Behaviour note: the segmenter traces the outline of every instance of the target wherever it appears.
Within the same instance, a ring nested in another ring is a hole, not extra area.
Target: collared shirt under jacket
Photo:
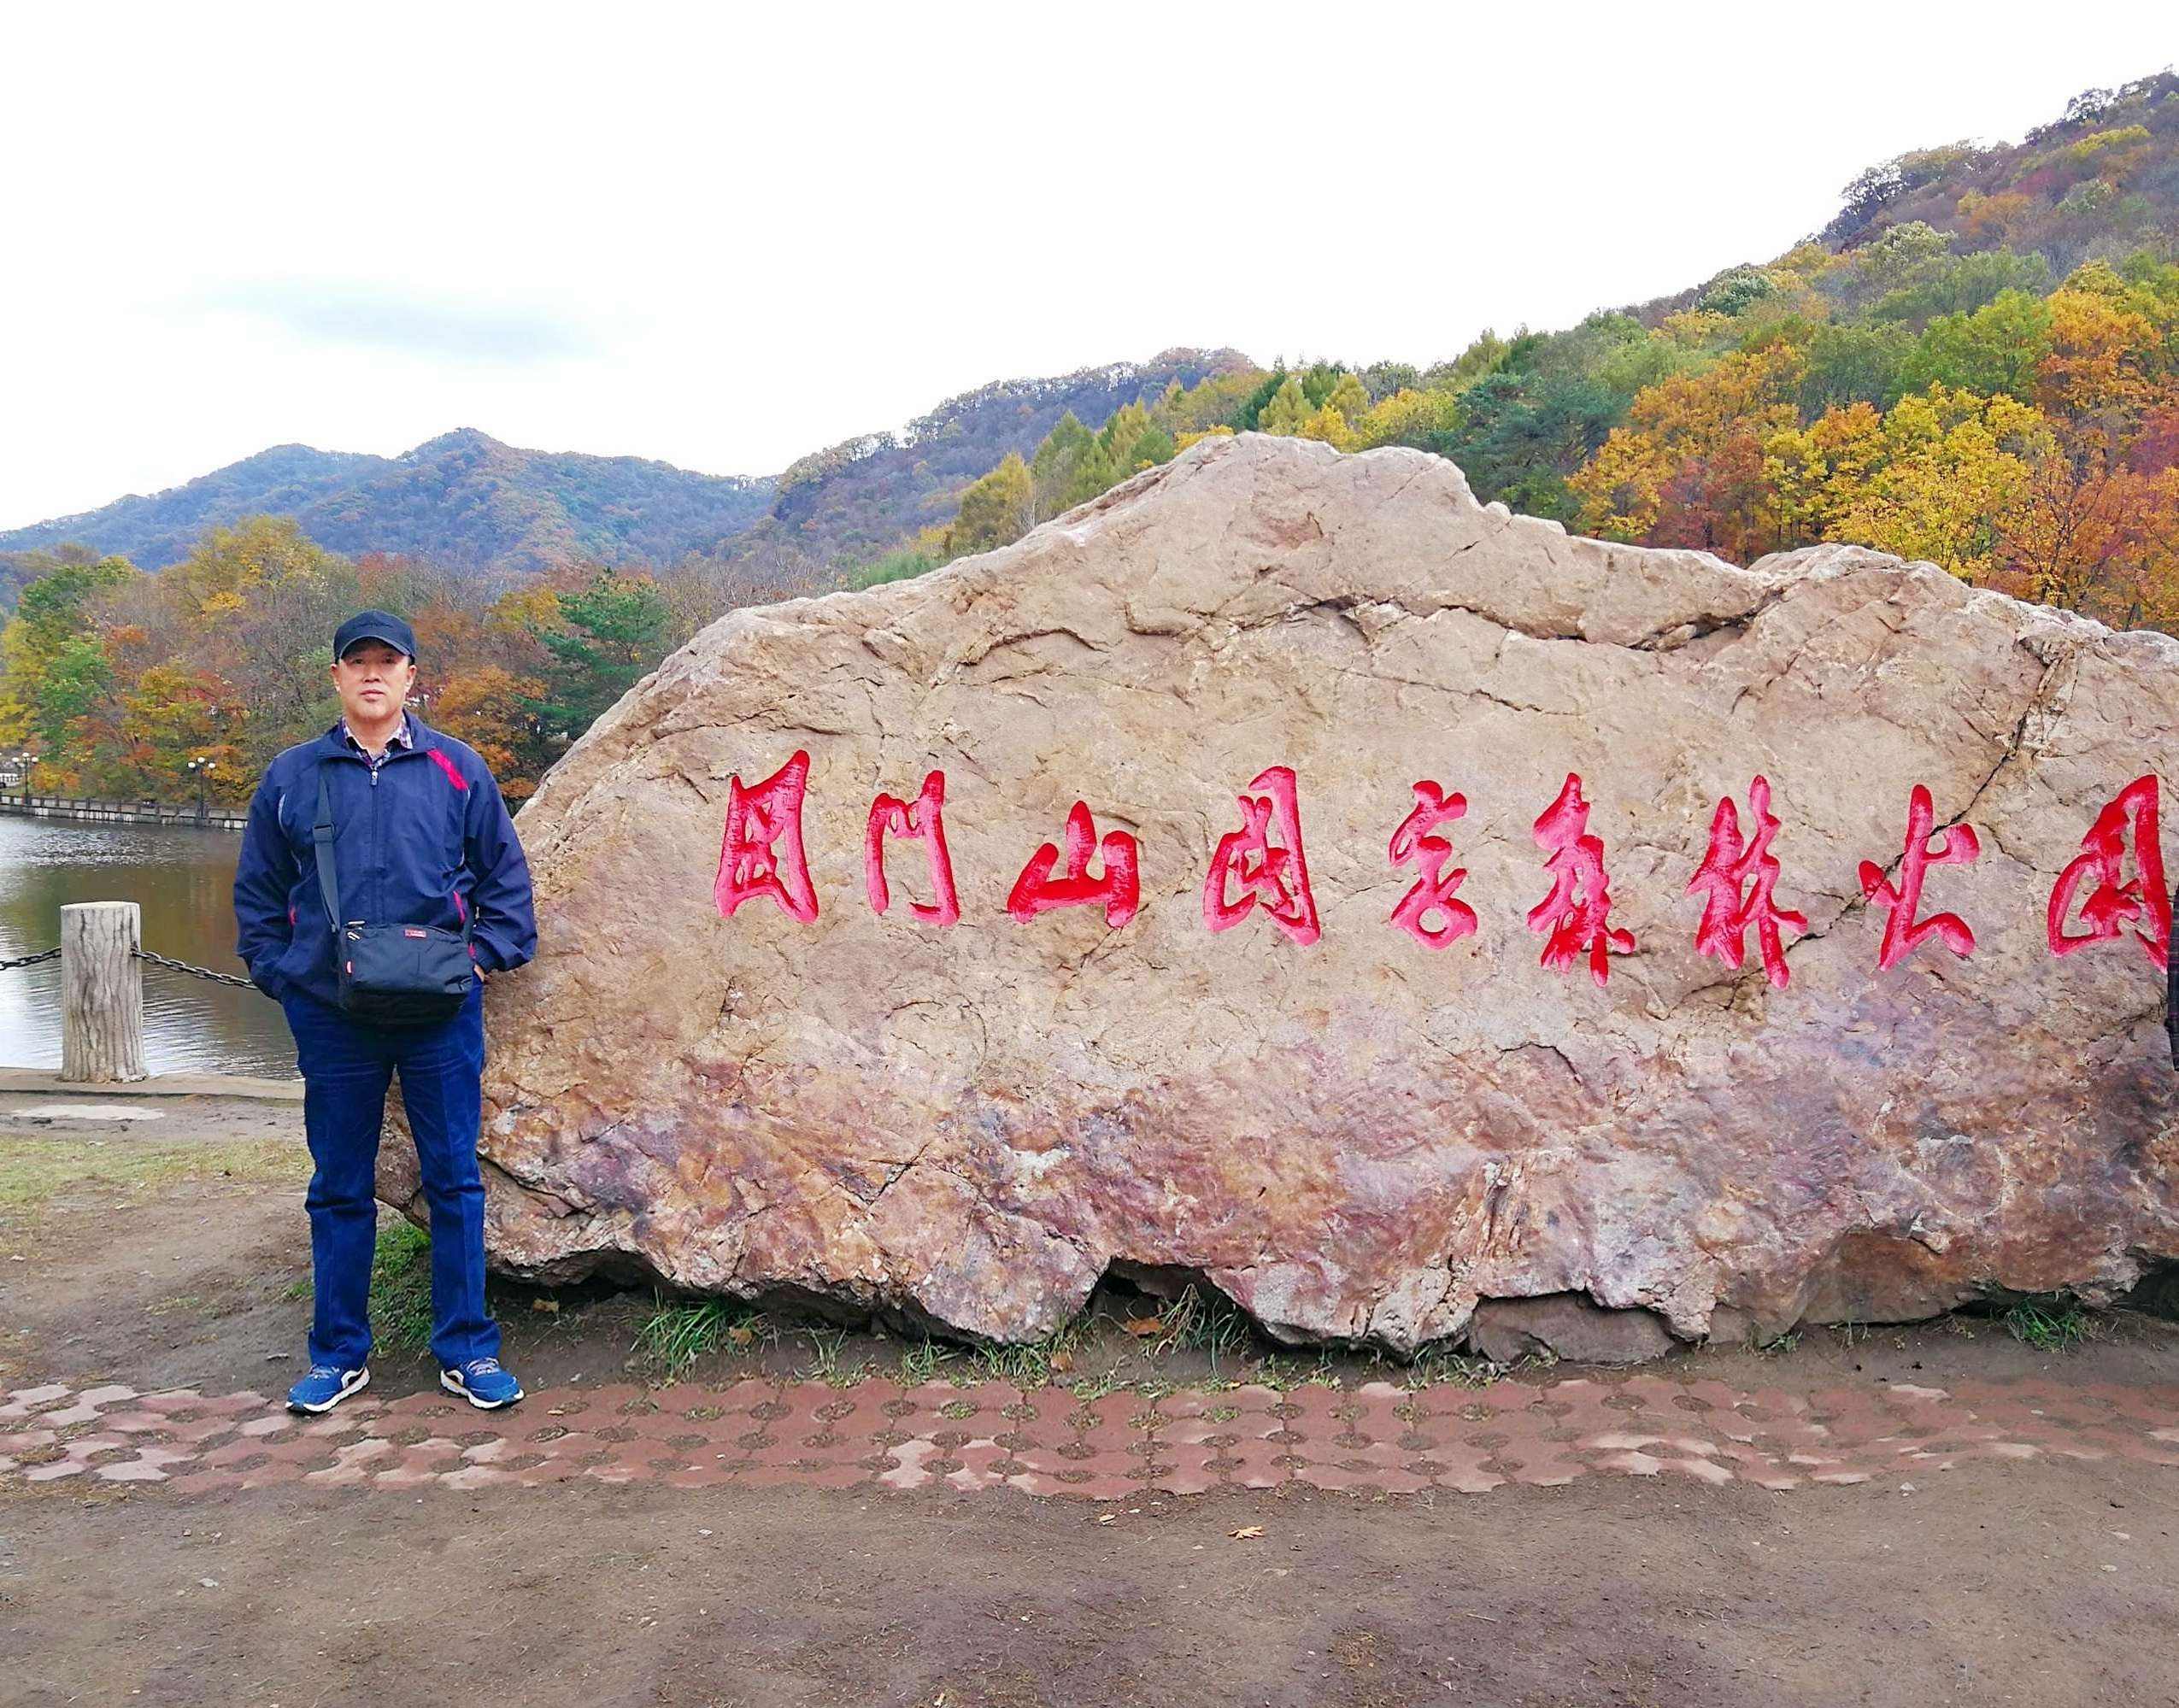
[[[416,726],[411,715],[404,711],[401,722],[391,733],[385,745],[375,754],[366,748],[349,727],[344,715],[335,727],[347,744],[363,755],[367,762],[375,770],[395,749],[413,748],[415,744],[413,731]]]
[[[528,866],[496,780],[473,748],[405,714],[402,732],[374,765],[339,721],[319,738],[285,750],[269,765],[251,801],[233,885],[238,953],[256,987],[274,997],[293,989],[338,1003],[335,939],[319,889],[312,833],[321,764],[331,795],[342,920],[432,925],[457,933],[470,916],[473,956],[488,971],[520,966],[534,955],[537,935]]]

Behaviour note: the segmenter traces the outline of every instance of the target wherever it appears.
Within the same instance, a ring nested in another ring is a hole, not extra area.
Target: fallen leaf
[[[1160,1333],[1163,1324],[1157,1317],[1140,1317],[1125,1320],[1122,1325],[1126,1332],[1138,1337],[1149,1337]]]
[[[555,1299],[539,1297],[532,1300],[532,1308],[534,1312],[557,1313],[561,1309],[560,1301]]]
[[[1075,1360],[1071,1352],[1060,1351],[1054,1354],[1050,1360],[1050,1365],[1053,1370],[1062,1372],[1069,1371],[1073,1368]]]
[[[755,1330],[748,1326],[737,1324],[727,1329],[727,1337],[736,1347],[745,1347],[752,1342],[755,1338]]]
[[[1110,1524],[1116,1521],[1116,1514],[1107,1513],[1098,1517],[1096,1521],[1099,1524]]]
[[[1230,1533],[1231,1539],[1252,1539],[1260,1537],[1265,1534],[1265,1527],[1259,1525],[1251,1525],[1236,1529]]]

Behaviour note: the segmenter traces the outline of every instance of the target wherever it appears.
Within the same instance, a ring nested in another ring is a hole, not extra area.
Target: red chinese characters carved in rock
[[[1424,779],[1412,785],[1417,804],[1392,835],[1388,854],[1393,866],[1413,866],[1420,876],[1392,911],[1389,923],[1407,931],[1428,948],[1442,949],[1477,930],[1477,919],[1472,909],[1454,895],[1467,874],[1465,868],[1443,869],[1454,853],[1450,842],[1431,832],[1463,817],[1468,806],[1462,793],[1446,793],[1436,783]],[[1435,912],[1444,922],[1433,930],[1425,921]]]
[[[797,922],[813,922],[819,910],[804,853],[801,820],[810,760],[807,751],[798,750],[775,774],[755,785],[745,787],[737,774],[730,779],[728,808],[714,895],[721,915],[730,919],[743,901],[768,896]]]
[[[1782,867],[1768,849],[1781,823],[1770,811],[1770,784],[1759,773],[1752,779],[1748,801],[1754,834],[1743,839],[1736,805],[1730,797],[1719,801],[1713,816],[1707,852],[1685,892],[1709,891],[1694,938],[1696,949],[1737,970],[1743,962],[1746,931],[1754,929],[1765,974],[1773,987],[1783,989],[1790,981],[1779,927],[1787,924],[1805,934],[1808,921],[1800,913],[1777,908],[1771,892]]]
[[[1322,933],[1309,878],[1299,818],[1295,777],[1290,767],[1276,765],[1260,772],[1248,787],[1264,793],[1236,796],[1242,815],[1242,828],[1220,837],[1202,891],[1203,918],[1207,930],[1218,934],[1241,924],[1260,901],[1271,919],[1298,945],[1313,945]]]
[[[1636,945],[1631,932],[1608,925],[1611,903],[1601,839],[1586,831],[1589,805],[1582,796],[1579,775],[1569,773],[1558,797],[1535,822],[1532,833],[1539,845],[1552,851],[1547,867],[1553,876],[1553,889],[1526,916],[1530,930],[1548,935],[1540,964],[1564,971],[1586,950],[1593,981],[1600,988],[1608,983],[1608,953],[1630,953]]]
[[[1879,971],[1888,971],[1933,935],[1962,958],[1971,954],[1976,942],[1972,930],[1956,914],[1946,913],[1916,922],[1927,867],[1934,866],[1973,863],[1979,856],[1979,840],[1971,827],[1963,823],[1949,828],[1933,850],[1929,845],[1934,819],[1933,801],[1926,786],[1916,784],[1911,791],[1908,829],[1904,848],[1900,882],[1894,886],[1875,863],[1865,860],[1858,869],[1865,898],[1888,913],[1879,954]]]
[[[1041,845],[1022,870],[1007,901],[1006,912],[1016,920],[1026,922],[1051,909],[1102,903],[1108,928],[1120,929],[1132,919],[1139,907],[1138,846],[1134,836],[1120,831],[1107,831],[1101,841],[1104,872],[1095,878],[1088,873],[1089,860],[1100,846],[1089,808],[1078,800],[1069,812],[1065,828],[1067,873],[1064,878],[1052,876],[1060,853],[1051,842]]]
[[[2170,898],[2165,888],[2160,846],[2158,778],[2153,773],[2135,779],[2103,808],[2082,843],[2082,852],[2061,872],[2050,895],[2047,921],[2049,948],[2054,955],[2064,955],[2088,945],[2116,938],[2125,922],[2147,917],[2148,930],[2135,929],[2135,936],[2155,967],[2166,968],[2171,924]],[[2092,877],[2096,883],[2080,910],[2087,931],[2071,934],[2064,929],[2079,886]],[[2136,866],[2135,878],[2119,882],[2129,829]]]
[[[924,842],[936,901],[931,904],[910,901],[910,913],[916,919],[943,927],[954,925],[960,919],[958,898],[943,819],[946,778],[942,771],[934,770],[926,774],[917,798],[912,803],[882,793],[873,799],[867,819],[865,843],[866,889],[872,908],[881,916],[888,911],[890,896],[884,868],[884,840],[888,832]]]

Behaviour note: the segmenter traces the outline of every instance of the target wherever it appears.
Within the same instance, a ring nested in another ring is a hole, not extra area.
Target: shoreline
[[[62,1080],[58,1070],[0,1065],[0,1093],[93,1096],[102,1098],[209,1096],[300,1102],[304,1095],[304,1083],[299,1077],[288,1080],[256,1076],[197,1072],[156,1073],[137,1081],[91,1083]]]
[[[86,797],[32,796],[0,795],[0,814],[26,819],[66,820],[87,823],[137,824],[218,831],[239,834],[246,826],[246,814],[209,809],[200,816],[194,807]]]

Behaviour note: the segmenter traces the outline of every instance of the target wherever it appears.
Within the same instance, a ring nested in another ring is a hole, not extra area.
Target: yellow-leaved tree
[[[1844,407],[1834,405],[1809,426],[1784,428],[1771,434],[1765,443],[1765,475],[1771,487],[1782,532],[1794,543],[1833,539],[1838,524],[1864,493],[1886,455],[1883,416],[1868,402],[1858,402]]]
[[[2160,346],[2153,321],[2130,298],[2129,288],[2106,264],[2096,261],[2079,269],[2046,300],[2049,320],[2049,350],[2039,365],[2035,384],[2035,402],[2050,420],[2078,424],[2070,437],[2085,429],[2113,437],[2127,432],[2155,394],[2155,368]]]
[[[1636,394],[1624,425],[1614,428],[1593,457],[1566,483],[1578,502],[1581,530],[1623,540],[1702,544],[1745,558],[1767,548],[1772,521],[1762,514],[1765,495],[1759,490],[1765,444],[1772,435],[1796,426],[1798,416],[1790,396],[1805,367],[1801,351],[1783,341],[1755,350],[1733,353],[1707,367],[1675,373]],[[1700,531],[1677,527],[1660,537],[1662,525],[1698,514],[1706,519]]]
[[[947,534],[948,555],[960,556],[996,549],[1020,537],[1034,522],[1034,486],[1029,467],[1019,454],[1010,452],[1000,464],[972,484],[963,493],[957,518]]]
[[[501,784],[502,794],[511,801],[520,801],[533,793],[550,756],[537,720],[526,707],[544,699],[547,686],[542,678],[518,675],[496,664],[485,664],[449,678],[432,705],[435,724],[476,749]]]
[[[1883,417],[1879,459],[1861,485],[1825,528],[1825,537],[1871,546],[1904,557],[1929,561],[1971,584],[1986,580],[1995,563],[2007,516],[2029,492],[2037,460],[2057,450],[2050,426],[2038,410],[2008,396],[1985,397],[1933,384],[1927,393],[1902,398]]]

